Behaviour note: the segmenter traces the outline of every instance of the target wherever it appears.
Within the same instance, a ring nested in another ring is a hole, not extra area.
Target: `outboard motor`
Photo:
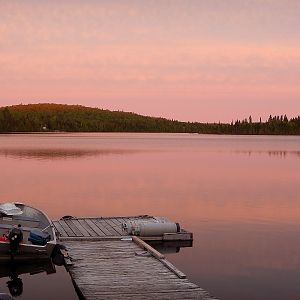
[[[14,297],[20,296],[23,292],[23,283],[21,279],[16,275],[17,276],[14,276],[10,277],[11,280],[7,282],[7,285],[11,295]]]
[[[23,233],[21,228],[21,224],[20,226],[19,224],[17,228],[12,228],[9,233],[8,236],[8,237],[10,244],[10,250],[12,255],[16,254],[18,252],[20,243],[22,242],[23,238]]]

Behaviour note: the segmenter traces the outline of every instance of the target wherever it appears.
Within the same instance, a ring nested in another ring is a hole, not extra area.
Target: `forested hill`
[[[300,116],[289,120],[286,116],[270,116],[266,122],[253,122],[251,117],[242,121],[238,120],[230,124],[218,123],[209,123],[183,122],[159,118],[143,116],[129,112],[112,111],[75,105],[51,104],[31,104],[29,105],[19,105],[4,107],[0,107],[0,132],[44,132],[51,131],[84,132],[170,132],[220,134],[263,134],[300,135]]]

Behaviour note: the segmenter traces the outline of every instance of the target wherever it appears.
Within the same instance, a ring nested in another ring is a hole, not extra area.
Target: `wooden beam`
[[[175,274],[181,279],[185,279],[186,277],[186,275],[178,269],[172,264],[168,260],[164,259],[160,259],[161,263],[162,263],[170,270]]]
[[[145,249],[155,257],[155,258],[160,259],[164,259],[165,257],[164,255],[159,252],[151,246],[150,245],[146,243],[138,237],[136,236],[132,236],[132,240],[143,249]]]

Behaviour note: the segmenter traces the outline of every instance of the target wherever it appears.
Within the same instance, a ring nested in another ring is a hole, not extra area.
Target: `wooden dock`
[[[61,241],[68,249],[67,267],[79,296],[83,299],[186,299],[201,299],[210,300],[215,299],[202,289],[186,279],[186,275],[179,270],[166,259],[165,255],[159,252],[148,244],[143,237],[129,236],[122,230],[122,222],[141,220],[147,222],[167,222],[168,219],[148,216],[138,216],[136,217],[90,218],[66,218],[53,222]],[[157,237],[151,237],[150,241],[185,241],[192,240],[192,234],[184,230],[176,234]]]
[[[142,216],[124,217],[109,217],[87,218],[81,218],[65,217],[59,220],[53,222],[53,223],[59,235],[60,240],[94,240],[99,239],[101,240],[106,239],[119,238],[128,234],[121,228],[123,223],[139,221],[140,222],[152,222],[159,223],[170,222],[167,218],[161,217],[156,217],[145,215]],[[143,240],[148,241],[193,241],[193,234],[183,229],[177,233],[167,233],[162,236],[144,237],[139,237]]]

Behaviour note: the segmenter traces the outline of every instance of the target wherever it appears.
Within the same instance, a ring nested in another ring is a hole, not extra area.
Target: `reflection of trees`
[[[300,158],[300,151],[291,151],[273,150],[264,150],[266,151],[260,150],[240,150],[238,151],[232,151],[235,153],[246,154],[250,156],[253,154],[265,154],[271,157],[274,157],[285,158],[290,155],[291,156],[295,156],[299,158]]]
[[[13,148],[5,148],[0,150],[0,156],[20,158],[50,160],[59,159],[78,158],[98,156],[113,155],[118,155],[131,154],[141,152],[141,150],[119,149],[83,149],[61,148],[37,148],[39,149],[33,148],[25,148],[21,149]]]

